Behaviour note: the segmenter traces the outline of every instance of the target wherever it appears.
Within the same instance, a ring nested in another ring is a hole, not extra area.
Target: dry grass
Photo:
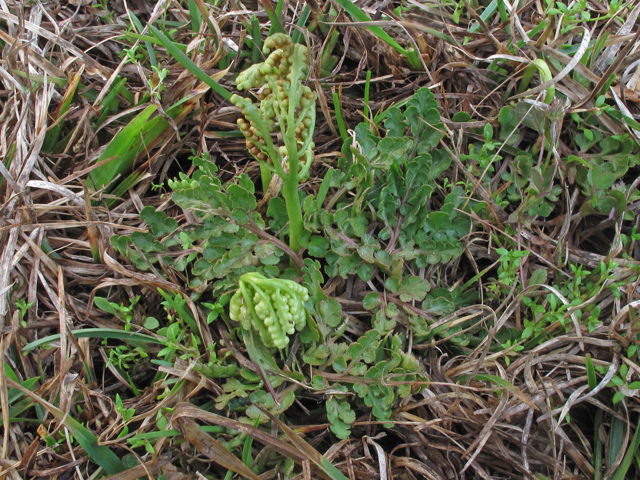
[[[244,44],[254,14],[266,33],[269,23],[262,4],[225,1],[207,6],[214,29],[192,33],[187,2],[109,2],[108,7],[80,0],[73,2],[0,2],[0,38],[3,42],[0,99],[0,250],[0,394],[3,424],[0,478],[95,478],[96,460],[63,433],[76,432],[67,420],[74,417],[120,458],[132,453],[140,464],[108,478],[223,478],[227,467],[249,478],[257,477],[193,421],[244,431],[253,437],[253,458],[263,467],[259,479],[281,478],[292,458],[291,478],[332,478],[318,466],[319,452],[348,478],[412,479],[499,478],[610,478],[635,440],[639,404],[636,390],[627,390],[620,404],[611,402],[615,390],[606,386],[622,364],[629,366],[627,384],[639,378],[638,355],[627,355],[629,346],[637,344],[639,293],[638,287],[639,243],[626,251],[620,240],[639,220],[580,215],[581,196],[576,185],[565,184],[554,216],[525,223],[495,201],[500,182],[480,182],[460,159],[448,173],[449,182],[467,181],[489,205],[490,219],[479,221],[461,260],[426,271],[441,276],[442,286],[461,285],[498,259],[493,241],[508,236],[531,253],[522,278],[542,266],[561,283],[574,276],[568,262],[592,270],[613,259],[620,263],[610,277],[623,283],[618,299],[605,286],[589,301],[601,307],[600,324],[591,332],[568,315],[566,329],[558,323],[548,326],[547,340],[522,352],[488,348],[502,327],[522,328],[526,310],[516,287],[496,301],[486,297],[486,275],[475,283],[482,294],[480,304],[433,320],[437,325],[463,318],[486,327],[487,336],[474,348],[459,350],[442,339],[412,345],[430,381],[423,390],[395,405],[392,430],[377,423],[366,409],[359,410],[350,440],[337,441],[313,405],[324,397],[309,390],[283,419],[299,434],[236,423],[237,412],[222,418],[202,407],[222,394],[221,385],[200,372],[190,360],[170,366],[140,362],[126,379],[108,360],[108,346],[94,338],[76,338],[69,332],[82,328],[123,329],[122,321],[97,309],[93,300],[98,293],[119,304],[142,296],[131,322],[138,330],[147,316],[165,317],[157,290],[190,293],[184,274],[174,270],[140,273],[112,250],[110,237],[148,229],[139,216],[143,207],[151,204],[184,225],[195,220],[174,206],[169,195],[152,187],[191,169],[188,159],[192,151],[214,155],[224,182],[245,171],[258,182],[258,169],[245,150],[243,138],[223,134],[236,130],[237,109],[207,88],[159,45],[153,45],[159,68],[167,68],[166,90],[143,105],[135,105],[158,81],[148,63],[126,63],[121,53],[134,45],[145,54],[145,44],[127,35],[132,11],[146,26],[162,18],[185,25],[171,33],[200,68],[233,91],[232,72],[239,72],[239,55],[229,55],[230,47]],[[432,88],[449,132],[444,142],[457,158],[468,152],[469,140],[481,139],[485,124],[498,125],[498,114],[508,99],[515,100],[525,60],[545,55],[582,74],[585,84],[551,66],[556,90],[567,97],[578,114],[595,108],[598,92],[612,73],[618,74],[607,98],[632,116],[638,112],[636,8],[609,19],[577,24],[574,45],[586,34],[606,47],[589,68],[561,48],[567,41],[539,2],[527,2],[503,24],[497,13],[483,22],[469,5],[459,24],[452,22],[453,4],[407,2],[415,7],[401,20],[379,22],[401,45],[418,47],[425,69],[411,72],[402,57],[330,2],[309,5],[326,13],[332,5],[340,13],[327,24],[327,33],[302,31],[315,59],[319,59],[333,31],[338,31],[337,62],[328,76],[321,79],[319,62],[312,63],[309,83],[320,96],[315,142],[318,165],[304,189],[317,190],[325,164],[332,163],[342,144],[333,110],[332,91],[340,92],[342,112],[349,128],[362,120],[365,72],[372,71],[370,108],[373,113],[410,97],[421,85]],[[92,187],[89,173],[111,159],[101,157],[113,136],[147,105],[154,105],[167,126],[134,158],[135,184],[120,197]],[[349,333],[361,332],[368,318],[350,280],[325,284],[352,320]],[[126,443],[131,434],[155,431],[161,413],[181,435],[151,439],[155,456]],[[207,324],[201,310],[191,301],[190,307],[205,342],[225,340],[226,328]],[[610,134],[638,133],[606,111],[598,118]],[[282,17],[286,29],[296,23],[304,5],[286,2]],[[53,347],[23,352],[26,344],[55,333],[61,335]],[[585,356],[610,373],[599,374],[595,390],[589,387]],[[116,407],[116,393],[123,399],[123,409],[133,409],[129,434],[119,438],[125,424]],[[563,130],[560,121],[559,155],[571,155],[573,130]],[[111,99],[104,121],[96,128],[97,120],[105,113],[104,99],[123,78],[125,91]],[[226,345],[239,364],[251,366],[242,345]],[[523,33],[543,21],[548,26],[520,48]],[[371,16],[399,5],[358,3]],[[592,18],[611,10],[611,5],[591,1]],[[633,190],[639,186],[636,167],[622,179]],[[531,129],[519,139],[519,149],[535,143]],[[504,72],[500,82],[490,68],[489,56]],[[156,369],[173,381],[168,385],[153,381]],[[474,123],[453,121],[457,112],[467,112]],[[169,108],[186,97],[183,110],[172,116]],[[20,299],[31,305],[22,318],[16,304]],[[598,454],[608,469],[596,472]],[[469,17],[479,26],[472,34],[467,26]],[[72,98],[67,111],[58,113],[66,98]],[[22,406],[10,422],[10,406]],[[544,92],[549,85],[541,85],[528,94]],[[17,385],[31,379],[38,379],[26,388]],[[636,215],[639,201],[627,207]],[[426,26],[450,38],[436,37]],[[628,478],[640,471],[634,463]],[[47,136],[61,127],[53,141]],[[151,356],[160,348],[148,346]]]

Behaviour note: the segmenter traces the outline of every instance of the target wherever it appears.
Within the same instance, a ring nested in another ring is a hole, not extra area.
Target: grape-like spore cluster
[[[244,273],[239,282],[239,288],[230,301],[230,308],[229,313],[231,320],[240,322],[243,329],[248,330],[252,328],[259,333],[263,343],[268,347],[285,348],[289,343],[289,336],[301,330],[306,326],[307,315],[304,304],[309,298],[308,290],[303,286],[291,280],[281,279],[270,279],[258,273]]]
[[[253,65],[238,75],[236,82],[239,90],[257,89],[256,96],[260,103],[260,108],[256,109],[251,99],[235,95],[231,96],[231,102],[239,108],[243,116],[237,122],[239,128],[245,137],[248,150],[257,159],[271,165],[294,154],[298,160],[298,175],[305,176],[313,159],[313,150],[315,146],[311,140],[315,126],[315,107],[316,93],[302,83],[306,76],[307,69],[308,49],[304,45],[294,44],[287,34],[274,34],[265,40],[263,51],[269,55],[264,62]],[[278,128],[282,135],[284,144],[274,145],[271,136]],[[287,142],[286,135],[293,131],[294,141]],[[285,167],[289,169],[289,163],[285,161]],[[296,152],[290,152],[291,148],[296,148]]]

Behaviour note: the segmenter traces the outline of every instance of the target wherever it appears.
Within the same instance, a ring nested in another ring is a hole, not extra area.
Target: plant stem
[[[283,193],[289,219],[289,230],[290,237],[289,242],[291,250],[297,253],[300,249],[300,244],[299,240],[303,230],[303,222],[301,206],[298,193],[298,179],[296,173],[291,171],[284,180],[283,189]]]
[[[272,177],[272,173],[261,161],[260,165],[260,169],[262,185],[263,193],[265,195],[269,187]]]

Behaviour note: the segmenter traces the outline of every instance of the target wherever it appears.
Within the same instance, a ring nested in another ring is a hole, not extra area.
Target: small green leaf
[[[145,206],[140,213],[140,218],[151,227],[154,237],[161,237],[169,234],[176,230],[178,226],[177,222],[174,218],[168,217],[162,212],[156,211],[155,207],[151,206]]]
[[[319,316],[318,320],[331,327],[335,328],[341,323],[342,319],[342,309],[338,301],[334,298],[330,298],[321,302],[320,301],[319,312]]]
[[[309,254],[315,257],[325,257],[330,245],[329,241],[325,237],[317,236],[312,236],[309,242],[308,249]]]
[[[378,148],[381,153],[389,155],[393,159],[398,159],[400,158],[413,147],[413,140],[409,137],[384,137],[378,144]]]
[[[354,360],[362,359],[364,362],[369,363],[373,362],[375,358],[377,348],[379,347],[380,339],[380,334],[374,330],[369,330],[366,334],[360,337],[357,342],[349,346],[348,352],[350,357]]]
[[[355,420],[355,414],[348,403],[345,401],[339,401],[332,395],[327,401],[326,406],[327,416],[330,422],[330,427],[333,433],[340,439],[348,439],[351,433],[350,426]]]
[[[380,298],[378,293],[369,293],[364,297],[363,302],[363,307],[368,310],[372,310],[378,308],[380,305]]]
[[[166,36],[152,25],[147,26],[156,37],[175,59],[194,75],[210,87],[220,95],[227,100],[230,100],[231,94],[227,89],[223,87],[204,72],[184,53],[175,45],[171,39]]]
[[[104,312],[112,314],[116,316],[120,314],[119,310],[117,308],[117,304],[110,302],[106,299],[102,297],[95,296],[94,301],[97,307]]]
[[[389,277],[385,282],[385,288],[394,293],[398,292],[401,286],[401,279],[397,277]]]
[[[322,365],[329,356],[329,351],[324,344],[321,344],[308,350],[303,354],[303,361],[307,364],[311,365],[316,366]]]
[[[483,130],[485,142],[488,142],[492,140],[494,134],[492,125],[489,123],[487,123],[484,128],[484,132]]]
[[[334,359],[332,365],[333,368],[336,373],[343,373],[346,369],[346,361],[344,357],[343,356],[339,356]]]
[[[540,285],[545,284],[547,277],[547,270],[543,268],[539,268],[539,269],[534,270],[529,280],[529,285]]]
[[[252,212],[257,206],[256,200],[254,194],[238,184],[232,184],[227,187],[227,192],[228,192],[232,202],[233,208],[243,210],[248,212]]]
[[[153,330],[159,327],[160,324],[158,320],[154,317],[147,317],[144,322],[144,327],[149,330]]]
[[[387,131],[387,137],[402,137],[408,126],[404,120],[404,116],[399,107],[392,107],[387,110],[384,124]]]
[[[430,283],[416,276],[413,276],[403,279],[401,288],[398,291],[401,300],[405,302],[422,301],[431,288]]]

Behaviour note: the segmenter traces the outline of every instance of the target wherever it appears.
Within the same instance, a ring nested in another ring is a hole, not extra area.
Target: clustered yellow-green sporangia
[[[288,336],[303,329],[306,324],[306,311],[303,304],[309,297],[307,289],[303,286],[291,280],[281,279],[269,279],[258,273],[253,272],[243,274],[240,279],[238,289],[230,301],[229,313],[231,320],[240,322],[243,329],[248,330],[252,328],[259,333],[262,341],[267,347],[285,348],[289,342]]]
[[[231,102],[242,110],[243,117],[236,122],[246,139],[247,148],[256,159],[269,165],[271,171],[277,173],[283,159],[288,169],[291,164],[296,163],[298,181],[307,177],[313,158],[313,150],[315,146],[312,140],[315,123],[315,105],[316,93],[301,83],[305,80],[309,53],[306,46],[292,43],[291,38],[285,34],[274,34],[265,40],[263,51],[268,56],[265,62],[253,65],[238,75],[236,82],[239,90],[258,89],[257,98],[261,101],[258,109],[250,99],[235,95],[231,96]],[[277,125],[283,138],[283,145],[275,146],[271,134],[275,132]]]

